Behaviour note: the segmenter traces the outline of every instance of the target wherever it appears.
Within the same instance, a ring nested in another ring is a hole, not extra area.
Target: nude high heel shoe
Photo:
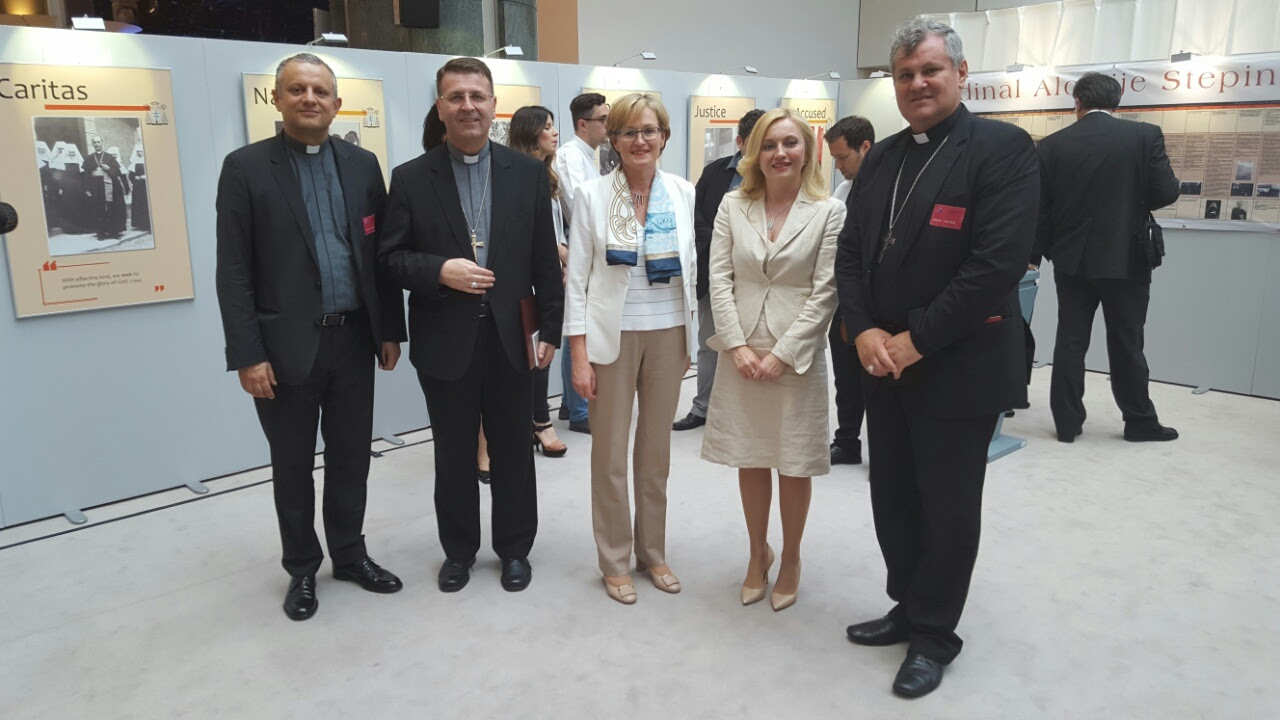
[[[604,584],[609,597],[620,603],[627,605],[635,604],[637,600],[637,594],[633,585],[629,583],[619,586],[611,585],[606,578]]]
[[[786,594],[779,593],[775,590],[771,595],[771,603],[772,607],[775,612],[783,610],[791,606],[795,603],[798,592],[798,583],[796,593]],[[802,565],[798,561],[797,566],[797,575],[799,575]]]
[[[763,573],[763,583],[761,587],[757,588],[753,588],[744,584],[741,589],[741,600],[743,607],[758,602],[764,598],[769,580],[768,579],[768,574],[775,558],[772,548],[767,546],[767,561],[765,569]]]

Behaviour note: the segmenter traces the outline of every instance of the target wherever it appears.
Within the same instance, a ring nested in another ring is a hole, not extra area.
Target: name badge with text
[[[964,218],[967,208],[936,204],[933,209],[930,221],[931,226],[953,229],[961,229]]]
[[[375,215],[371,215],[363,218],[363,227],[366,235],[370,235],[374,233],[376,228],[375,225]]]

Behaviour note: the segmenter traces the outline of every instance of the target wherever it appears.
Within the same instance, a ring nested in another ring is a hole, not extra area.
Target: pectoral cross
[[[470,241],[473,251],[473,257],[478,263],[478,249],[484,247],[484,242],[478,241],[476,232],[472,231],[470,234]]]
[[[887,234],[884,240],[877,259],[877,263],[882,263],[884,257],[887,250],[896,243],[896,238],[891,234]]]

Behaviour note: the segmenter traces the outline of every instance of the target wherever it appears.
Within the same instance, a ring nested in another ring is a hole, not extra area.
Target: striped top
[[[629,269],[629,284],[623,308],[620,325],[621,331],[652,331],[684,326],[686,313],[683,289],[684,277],[671,278],[671,282],[650,284],[647,275],[643,256],[640,256],[636,266]]]

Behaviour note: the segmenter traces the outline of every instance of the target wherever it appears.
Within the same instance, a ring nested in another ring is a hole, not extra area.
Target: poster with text
[[[489,135],[491,140],[500,144],[509,146],[510,122],[514,112],[522,107],[541,104],[541,89],[535,86],[495,85],[494,90],[496,101],[495,117]]]
[[[606,141],[597,150],[597,161],[602,175],[606,175],[618,166],[620,160],[610,143]],[[581,93],[598,93],[604,96],[610,105],[620,98],[633,93],[647,93],[661,99],[661,93],[652,90],[632,89],[610,89],[588,88],[584,87]]]
[[[756,107],[755,98],[731,97],[690,96],[689,182],[697,183],[706,165],[720,158],[731,156],[737,152],[736,139],[738,122],[742,116]]]
[[[384,180],[389,180],[391,168],[387,152],[387,138],[382,119],[385,113],[381,80],[338,78],[338,92],[342,105],[330,128],[331,137],[344,140],[368,150],[377,156],[384,175]],[[254,74],[244,73],[243,82],[247,135],[250,143],[274,136],[283,129],[282,117],[271,99],[276,77],[271,74]]]
[[[826,132],[836,120],[837,105],[835,100],[814,98],[782,98],[779,107],[793,110],[808,121],[817,138],[817,159],[819,167],[819,175],[825,192],[831,192],[829,165],[827,158]]]
[[[181,180],[170,73],[166,70],[94,67],[0,64],[0,145],[6,149],[5,173],[0,173],[0,199],[16,207],[21,223],[4,238],[17,317],[21,317],[193,298],[193,286]]]

